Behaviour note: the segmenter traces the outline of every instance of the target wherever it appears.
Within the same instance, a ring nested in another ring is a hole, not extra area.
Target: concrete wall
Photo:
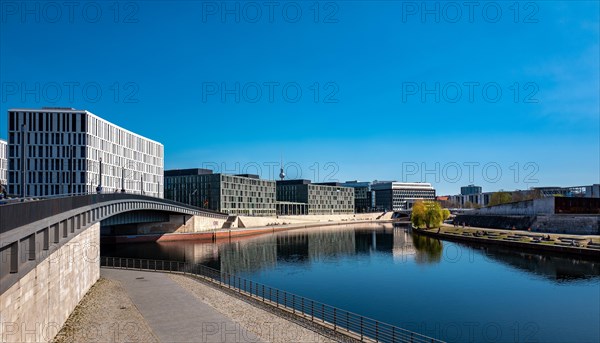
[[[533,232],[554,233],[578,234],[587,235],[596,235],[600,234],[600,215],[559,215],[552,214],[548,215],[528,216],[487,215],[480,215],[462,214],[456,216],[454,222],[461,226],[463,222],[467,225],[473,227],[507,229],[513,229],[526,230],[530,228]]]
[[[377,213],[368,213],[337,215],[305,215],[289,216],[267,217],[253,217],[239,216],[239,226],[247,228],[254,227],[258,227],[270,225],[297,224],[306,223],[310,223],[338,221],[353,221],[376,220],[376,219],[383,220],[390,220],[394,212],[387,212],[384,216],[382,211]]]
[[[581,234],[584,235],[600,235],[600,216],[596,215],[544,215],[542,216],[537,216],[537,220],[532,224],[532,230],[541,232],[554,233]]]
[[[549,198],[545,198],[511,203],[482,208],[474,211],[475,214],[492,215],[522,215],[531,216],[539,214],[554,214],[554,197]]]
[[[52,340],[76,306],[90,288],[99,278],[100,273],[99,262],[99,236],[100,224],[97,223],[86,229],[67,243],[49,255],[32,270],[0,296],[0,342],[46,342]]]
[[[459,214],[454,218],[454,223],[460,226],[464,223],[466,226],[486,228],[505,229],[510,229],[514,228],[520,230],[526,230],[530,228],[535,221],[535,216],[520,216],[498,215],[483,215]]]
[[[170,215],[168,222],[145,223],[137,225],[137,234],[171,233],[191,233],[208,231],[222,228],[226,220],[215,218],[209,218],[201,216],[177,215]],[[115,230],[115,234],[119,234],[118,230]],[[236,228],[235,223],[232,228]]]

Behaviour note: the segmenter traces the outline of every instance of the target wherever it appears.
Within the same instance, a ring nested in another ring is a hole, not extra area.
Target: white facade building
[[[7,145],[7,141],[1,140],[0,138],[0,193],[7,184],[7,171],[8,167],[7,154],[8,147]]]
[[[68,194],[95,193],[99,184],[103,193],[118,192],[124,188],[126,192],[163,197],[164,180],[164,148],[162,144],[131,132],[107,121],[85,110],[77,110],[70,108],[43,108],[41,109],[8,109],[8,116],[8,193],[17,196],[23,195],[23,187],[25,196],[42,196]],[[25,156],[26,163],[22,164],[22,156]]]
[[[388,211],[392,211],[409,210],[416,201],[423,200],[435,200],[435,190],[430,183],[414,183],[390,181],[374,181],[371,186],[371,188],[375,193],[375,200],[376,208]]]

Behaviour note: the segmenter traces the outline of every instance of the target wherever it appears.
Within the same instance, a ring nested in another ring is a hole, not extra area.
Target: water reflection
[[[502,263],[516,269],[544,277],[550,280],[558,282],[567,282],[573,280],[580,280],[589,279],[600,275],[600,263],[596,262],[550,255],[543,255],[526,252],[518,252],[513,250],[497,247],[483,247],[478,249],[480,249],[485,258]]]
[[[564,257],[517,252],[497,247],[482,247],[446,242],[413,233],[408,227],[376,224],[369,226],[330,227],[288,231],[242,239],[212,243],[177,242],[110,245],[102,246],[102,255],[112,256],[187,261],[203,264],[231,274],[248,273],[271,269],[281,263],[289,263],[298,265],[315,263],[326,260],[337,260],[351,257],[358,259],[375,254],[387,256],[396,263],[413,261],[418,264],[439,264],[445,257],[444,246],[468,250],[462,256],[466,263],[476,258],[502,263],[516,269],[561,282],[600,276],[600,264],[596,262],[578,260]]]

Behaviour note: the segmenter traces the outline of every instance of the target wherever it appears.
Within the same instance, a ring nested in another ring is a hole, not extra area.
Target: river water
[[[196,262],[261,283],[449,342],[600,342],[600,263],[544,254],[523,253],[502,248],[469,246],[415,235],[406,227],[383,224],[368,225],[328,227],[287,231],[215,243],[183,242],[106,245],[101,247],[102,256],[128,257]]]

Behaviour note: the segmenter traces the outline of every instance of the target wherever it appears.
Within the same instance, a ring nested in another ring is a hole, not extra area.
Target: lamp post
[[[191,199],[193,195],[197,193],[198,190],[196,188],[193,192],[188,195],[188,204],[191,205],[192,205]]]
[[[101,193],[102,191],[102,158],[100,158],[99,161],[99,183],[96,189],[97,193]]]
[[[122,188],[121,187],[121,192],[124,193],[126,192],[125,187],[125,168],[126,167],[122,166],[122,180],[121,184]]]
[[[25,137],[25,128],[26,124],[24,122],[21,126],[21,142],[22,140],[21,149],[21,191],[22,197],[21,201],[23,201],[26,195],[25,188],[25,165],[26,161],[25,156],[25,150],[26,152],[25,146],[26,142]]]
[[[74,191],[74,175],[75,177],[74,168],[75,170],[74,163],[74,151],[75,147],[71,145],[70,150],[70,176],[69,174],[70,190],[69,192],[72,196],[75,192]]]

